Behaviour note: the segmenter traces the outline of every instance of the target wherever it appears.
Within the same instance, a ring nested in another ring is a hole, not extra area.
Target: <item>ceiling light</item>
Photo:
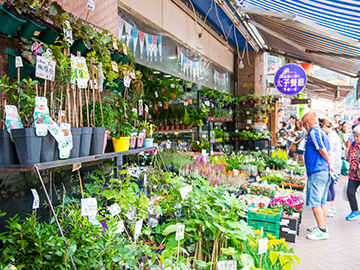
[[[177,59],[177,56],[171,56],[169,57],[167,58],[169,59]]]
[[[244,67],[244,66],[242,58],[240,58],[239,69],[243,69]]]
[[[203,49],[202,34],[203,33],[198,33],[198,41],[196,45],[196,47],[198,50],[202,50]]]

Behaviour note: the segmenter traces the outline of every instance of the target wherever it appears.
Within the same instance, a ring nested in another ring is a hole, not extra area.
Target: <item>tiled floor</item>
[[[327,218],[327,225],[329,229],[330,236],[328,240],[314,241],[306,239],[307,231],[307,227],[316,224],[315,219],[310,208],[306,207],[303,214],[303,218],[300,230],[300,234],[294,244],[289,245],[294,248],[296,256],[297,254],[301,261],[300,265],[295,268],[297,270],[311,270],[315,269],[338,270],[351,270],[360,269],[360,218],[354,221],[346,221],[344,217],[351,212],[348,202],[342,199],[342,190],[348,178],[341,177],[340,181],[336,186],[336,190],[335,207],[337,212],[333,218]],[[360,194],[358,191],[358,200],[360,203]]]

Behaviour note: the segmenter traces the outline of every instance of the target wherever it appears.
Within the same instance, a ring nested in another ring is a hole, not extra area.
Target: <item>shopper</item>
[[[283,109],[279,109],[278,112],[278,117],[277,122],[278,120],[278,126],[277,131],[279,131],[282,127],[283,129],[282,123],[281,123],[283,120],[283,116],[284,112]]]
[[[350,206],[352,212],[345,218],[348,220],[353,220],[359,217],[360,213],[357,202],[356,195],[356,191],[360,184],[360,168],[359,164],[360,154],[360,126],[356,126],[353,131],[355,141],[351,143],[350,149],[350,153],[349,164],[350,162],[348,177],[348,185],[347,194]]]
[[[335,189],[334,187],[336,179],[340,177],[341,169],[342,165],[341,152],[342,148],[341,144],[341,140],[340,138],[329,121],[325,119],[321,119],[319,122],[322,129],[328,136],[329,141],[331,150],[331,163],[333,166],[335,179],[333,177],[329,187],[327,199],[328,204],[328,208],[327,217],[333,217],[336,212],[334,205],[335,193]]]
[[[326,134],[321,130],[316,113],[312,112],[308,112],[302,119],[304,127],[308,133],[305,150],[305,164],[308,177],[306,199],[306,205],[311,207],[317,223],[317,225],[308,227],[308,230],[312,232],[306,236],[311,240],[317,240],[328,239],[329,235],[328,229],[326,225],[327,207],[326,203],[328,190],[330,183],[330,177],[329,173],[333,172],[330,162],[330,158],[329,154],[330,150],[330,145]]]
[[[293,115],[292,114],[288,120],[289,124],[288,130],[293,130],[295,125],[296,120],[297,120],[296,116]]]
[[[306,139],[306,131],[301,120],[297,120],[295,124],[295,127],[294,131],[298,134],[297,135],[294,142],[291,144],[295,144],[297,147],[297,151],[293,153],[293,155],[294,161],[298,162],[298,157],[300,160],[300,162],[304,164],[305,142],[306,142],[305,137]]]
[[[334,123],[333,127],[335,128],[336,132],[339,132],[338,128],[340,119],[341,119],[341,116],[339,114],[335,114],[334,117]]]

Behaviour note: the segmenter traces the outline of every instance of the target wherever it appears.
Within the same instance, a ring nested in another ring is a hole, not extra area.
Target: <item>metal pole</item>
[[[44,191],[47,199],[49,203],[50,207],[56,222],[61,235],[61,236],[65,238],[65,237],[62,230],[56,214],[53,207],[52,203],[49,197],[49,195],[46,189],[45,185],[38,169],[36,165],[34,165],[34,167],[37,173]],[[70,254],[70,258],[72,263],[75,270],[77,270],[77,269],[73,260],[72,256]],[[66,241],[64,241],[65,246],[68,248]]]

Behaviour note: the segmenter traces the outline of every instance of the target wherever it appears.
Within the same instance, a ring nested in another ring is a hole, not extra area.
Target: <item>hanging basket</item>
[[[19,18],[17,12],[14,12],[14,14],[7,10],[1,5],[0,6],[0,32],[4,34],[10,36],[8,37],[14,36],[21,26],[26,22],[26,18]]]
[[[22,37],[28,40],[31,40],[31,38],[38,38],[38,37],[42,31],[46,28],[46,26],[43,22],[39,21],[34,18],[30,17],[28,17],[26,23],[23,24],[20,29],[17,36]]]

